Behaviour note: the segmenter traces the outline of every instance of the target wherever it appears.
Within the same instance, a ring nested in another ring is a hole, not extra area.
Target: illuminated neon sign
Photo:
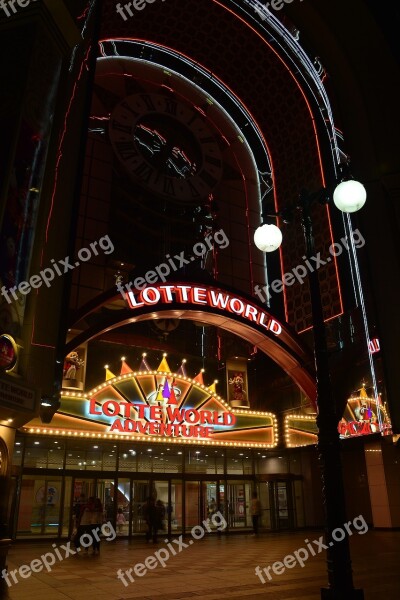
[[[215,428],[208,425],[222,425],[226,427],[235,425],[236,417],[233,413],[207,410],[189,409],[181,409],[169,406],[149,406],[127,402],[120,402],[109,399],[96,408],[96,398],[90,398],[89,414],[98,416],[117,417],[110,426],[110,432],[116,431],[121,432],[130,432],[171,437],[185,437],[190,438],[194,437],[209,438]]]
[[[169,438],[175,442],[190,443],[202,441],[202,443],[249,447],[275,447],[277,443],[277,421],[274,414],[267,412],[253,411],[245,409],[234,409],[210,387],[195,379],[165,370],[140,370],[136,372],[126,372],[108,379],[85,394],[63,390],[61,397],[61,407],[53,417],[52,426],[57,431],[68,429],[70,435],[110,437],[141,441],[150,440],[157,443],[165,443]],[[41,424],[37,421],[30,424],[37,429]]]
[[[371,340],[370,340],[368,345],[370,350],[371,354],[374,354],[380,351],[380,344],[379,339],[375,338]]]
[[[162,285],[145,288],[137,294],[131,291],[124,293],[130,309],[134,310],[146,306],[154,306],[160,303],[164,304],[173,303],[198,305],[227,311],[255,323],[276,335],[280,335],[282,331],[282,326],[265,311],[253,305],[246,300],[235,295],[212,288],[192,285],[177,284],[173,285]]]
[[[383,436],[391,433],[391,426],[390,419],[385,407],[379,399],[369,398],[364,389],[361,389],[359,396],[349,398],[343,417],[338,426],[340,436],[344,438],[357,436],[368,435],[380,432]],[[380,413],[380,424],[378,416],[378,410]]]

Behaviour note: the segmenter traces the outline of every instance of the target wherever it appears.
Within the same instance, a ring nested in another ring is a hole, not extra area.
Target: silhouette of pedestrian
[[[251,511],[253,527],[253,535],[254,535],[258,534],[259,524],[259,522],[262,510],[261,503],[257,496],[257,492],[253,492],[252,495],[251,507]]]
[[[147,526],[146,539],[149,543],[152,537],[153,543],[157,543],[157,513],[154,498],[148,497],[143,507],[142,513]]]

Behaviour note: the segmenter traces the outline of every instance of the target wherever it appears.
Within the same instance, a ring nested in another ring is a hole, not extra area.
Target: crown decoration
[[[159,400],[163,400],[167,399],[169,404],[177,404],[177,401],[175,397],[174,387],[175,379],[166,358],[168,354],[164,353],[161,361],[157,369],[158,372],[162,372],[168,374],[173,378],[172,383],[169,384],[166,377],[163,386],[158,390],[157,397]],[[201,385],[204,385],[216,393],[216,385],[219,380],[215,380],[209,385],[204,384],[204,380],[203,375],[206,369],[202,368],[193,378],[193,380]],[[135,372],[133,370],[126,361],[126,357],[124,355],[121,359],[121,366],[120,375],[124,375]],[[147,354],[143,353],[140,365],[136,372],[146,371],[147,372],[153,370],[146,359]],[[186,367],[187,360],[183,359],[179,368],[175,374],[185,377],[187,376]],[[105,382],[116,377],[116,376],[109,368],[108,364],[104,366],[105,370]]]

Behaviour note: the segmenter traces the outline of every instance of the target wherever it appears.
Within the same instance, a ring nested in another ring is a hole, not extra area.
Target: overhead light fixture
[[[263,252],[272,252],[276,250],[280,247],[283,238],[281,230],[275,225],[271,224],[265,224],[257,228],[254,235],[254,242],[257,248]]]
[[[356,212],[364,206],[367,198],[367,193],[365,187],[360,182],[353,180],[347,180],[339,184],[336,188],[333,194],[333,202],[338,209],[345,213],[351,213]]]

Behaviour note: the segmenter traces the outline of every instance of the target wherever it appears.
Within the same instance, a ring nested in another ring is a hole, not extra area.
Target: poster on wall
[[[243,407],[248,408],[250,405],[248,393],[247,361],[244,359],[228,359],[226,367],[227,373],[227,396],[229,404],[233,407]]]

